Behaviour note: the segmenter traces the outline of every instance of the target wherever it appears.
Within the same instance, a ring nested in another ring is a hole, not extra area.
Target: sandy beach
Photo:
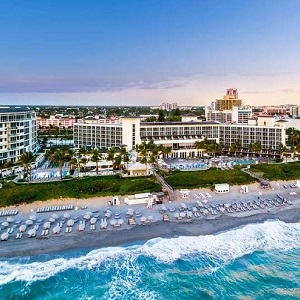
[[[180,196],[180,192],[176,190],[177,200],[170,203],[165,201],[166,212],[169,217],[170,221],[162,221],[161,205],[155,205],[151,208],[147,208],[145,204],[129,205],[124,204],[124,197],[120,197],[121,205],[115,206],[107,206],[112,197],[98,197],[86,199],[66,199],[52,200],[45,202],[37,202],[27,205],[22,205],[16,208],[5,208],[6,210],[13,209],[18,209],[19,213],[14,218],[13,222],[6,226],[1,226],[0,235],[10,228],[11,232],[7,241],[0,241],[0,257],[30,256],[38,254],[60,252],[76,249],[88,249],[112,246],[117,246],[137,241],[144,241],[158,237],[169,238],[182,235],[187,236],[193,236],[215,234],[252,223],[261,223],[268,220],[281,220],[288,223],[293,222],[299,222],[300,206],[299,188],[290,188],[288,182],[273,182],[270,189],[264,190],[257,184],[249,185],[249,192],[244,194],[240,193],[240,186],[230,187],[230,192],[225,194],[218,194],[206,189],[199,189],[190,191],[188,199],[184,199]],[[277,194],[290,203],[279,205],[272,205],[268,207],[263,206],[255,209],[243,210],[214,214],[214,209],[206,215],[195,213],[188,218],[184,217],[180,220],[175,217],[175,213],[180,211],[181,202],[187,206],[186,212],[191,211],[197,206],[199,201],[206,207],[222,207],[236,203],[249,203],[255,201],[279,200]],[[63,214],[67,212],[71,218],[81,222],[87,211],[97,219],[95,229],[91,230],[88,220],[84,230],[78,232],[78,223],[74,224],[72,232],[66,234],[66,219]],[[57,218],[50,227],[48,236],[42,236],[43,224],[50,219],[54,212],[36,213],[39,207],[63,206],[72,205],[78,210],[56,211]],[[100,229],[100,221],[104,216],[106,209],[112,210],[112,219],[118,214],[124,221],[121,227],[116,228],[108,223],[107,229]],[[19,231],[19,226],[25,223],[33,213],[37,217],[36,221],[24,232],[22,238],[18,239],[15,238]],[[136,223],[133,227],[128,225],[126,214],[129,208],[133,210]],[[28,238],[27,230],[38,224],[35,237]],[[151,222],[147,225],[142,225],[141,216],[147,217],[151,216]],[[56,224],[60,224],[61,230],[59,234],[55,234],[51,231]],[[7,217],[1,215],[0,220],[1,225],[6,221]],[[288,184],[288,188],[283,188],[283,184]],[[206,198],[199,199],[199,194]]]

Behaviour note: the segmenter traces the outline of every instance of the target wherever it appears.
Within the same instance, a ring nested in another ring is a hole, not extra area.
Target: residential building
[[[73,125],[76,121],[76,119],[74,118],[65,117],[59,114],[56,115],[52,115],[48,118],[37,117],[36,119],[37,125],[38,128],[43,129],[51,127],[67,128],[72,129],[73,127]]]
[[[38,150],[37,134],[36,117],[36,113],[28,108],[14,107],[0,107],[0,164],[8,162],[16,163],[24,152],[30,151],[34,153]]]
[[[231,88],[227,89],[226,93],[223,97],[223,99],[216,99],[216,103],[215,107],[217,111],[230,110],[232,110],[234,106],[235,107],[241,108],[242,106],[242,99],[238,99],[238,93],[237,89],[236,89]]]

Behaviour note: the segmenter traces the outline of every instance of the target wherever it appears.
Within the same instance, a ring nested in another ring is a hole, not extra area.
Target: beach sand
[[[87,224],[85,231],[78,233],[78,224],[75,224],[73,233],[65,233],[63,226],[61,233],[57,235],[51,233],[46,237],[40,236],[40,229],[35,238],[28,238],[26,231],[21,239],[14,239],[19,228],[15,228],[8,241],[0,241],[0,257],[30,256],[40,254],[60,252],[77,249],[91,249],[126,244],[138,241],[146,241],[156,237],[169,238],[180,236],[193,236],[215,234],[252,223],[261,223],[268,220],[280,220],[288,223],[293,222],[299,222],[300,210],[300,198],[298,194],[298,189],[286,189],[282,187],[283,182],[274,182],[271,189],[262,190],[258,184],[249,185],[249,193],[241,195],[239,186],[231,187],[230,193],[221,195],[205,189],[192,190],[188,199],[182,199],[176,190],[177,200],[171,203],[165,202],[166,207],[178,208],[181,202],[194,207],[197,200],[194,195],[200,192],[204,194],[208,193],[213,197],[207,198],[208,204],[229,203],[236,201],[248,201],[258,199],[276,198],[277,193],[292,201],[291,205],[239,212],[221,215],[210,215],[206,217],[178,220],[173,217],[173,213],[169,212],[170,222],[162,222],[162,215],[158,212],[159,204],[150,209],[143,204],[130,206],[123,204],[119,206],[109,207],[114,213],[119,212],[125,221],[121,228],[112,228],[109,224],[107,230],[100,229],[99,220],[96,225],[96,230],[90,231]],[[97,197],[86,199],[68,199],[52,200],[45,202],[37,202],[27,205],[18,206],[19,213],[14,219],[24,222],[40,207],[71,204],[78,207],[78,210],[67,211],[74,217],[82,218],[86,211],[97,212],[99,214],[103,213],[112,197]],[[128,208],[140,211],[142,215],[147,216],[151,215],[154,219],[150,225],[140,225],[138,221],[136,226],[130,227],[126,221],[125,214]],[[36,214],[37,218],[42,218],[44,223],[54,212]],[[62,219],[64,211],[55,212]],[[5,216],[0,218],[0,223],[6,220]],[[291,191],[296,192],[298,195],[289,195]],[[79,209],[83,206],[87,206],[87,210]],[[5,228],[1,228],[0,234],[4,232]],[[120,197],[123,203],[124,197]]]

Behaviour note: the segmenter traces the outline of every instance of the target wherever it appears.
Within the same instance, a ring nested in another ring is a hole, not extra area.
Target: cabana
[[[128,175],[126,176],[147,176],[153,174],[153,172],[151,168],[145,164],[143,164],[139,162],[135,162],[133,163],[129,163],[127,167]]]
[[[225,183],[221,183],[223,184],[215,184],[215,192],[218,193],[227,193],[231,190],[229,188],[229,184]]]
[[[262,181],[261,179],[260,185],[261,183],[261,187],[265,189],[270,187],[270,184],[268,180],[263,179]]]

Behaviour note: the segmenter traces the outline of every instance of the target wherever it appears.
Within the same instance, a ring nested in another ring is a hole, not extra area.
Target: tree
[[[159,122],[164,122],[165,120],[165,115],[163,111],[164,110],[159,110],[158,121]]]
[[[27,179],[29,171],[31,163],[35,160],[35,158],[32,152],[30,151],[28,152],[26,152],[21,155],[19,160],[22,165],[23,165],[25,172],[25,176]]]
[[[92,152],[91,162],[92,161],[96,163],[96,174],[98,174],[99,168],[99,160],[103,159],[102,158],[102,154],[101,154],[98,149],[94,149]]]
[[[62,149],[58,149],[51,155],[50,159],[53,163],[54,162],[58,163],[60,178],[61,181],[62,179],[62,169],[65,162],[69,160],[69,154],[66,150]]]

